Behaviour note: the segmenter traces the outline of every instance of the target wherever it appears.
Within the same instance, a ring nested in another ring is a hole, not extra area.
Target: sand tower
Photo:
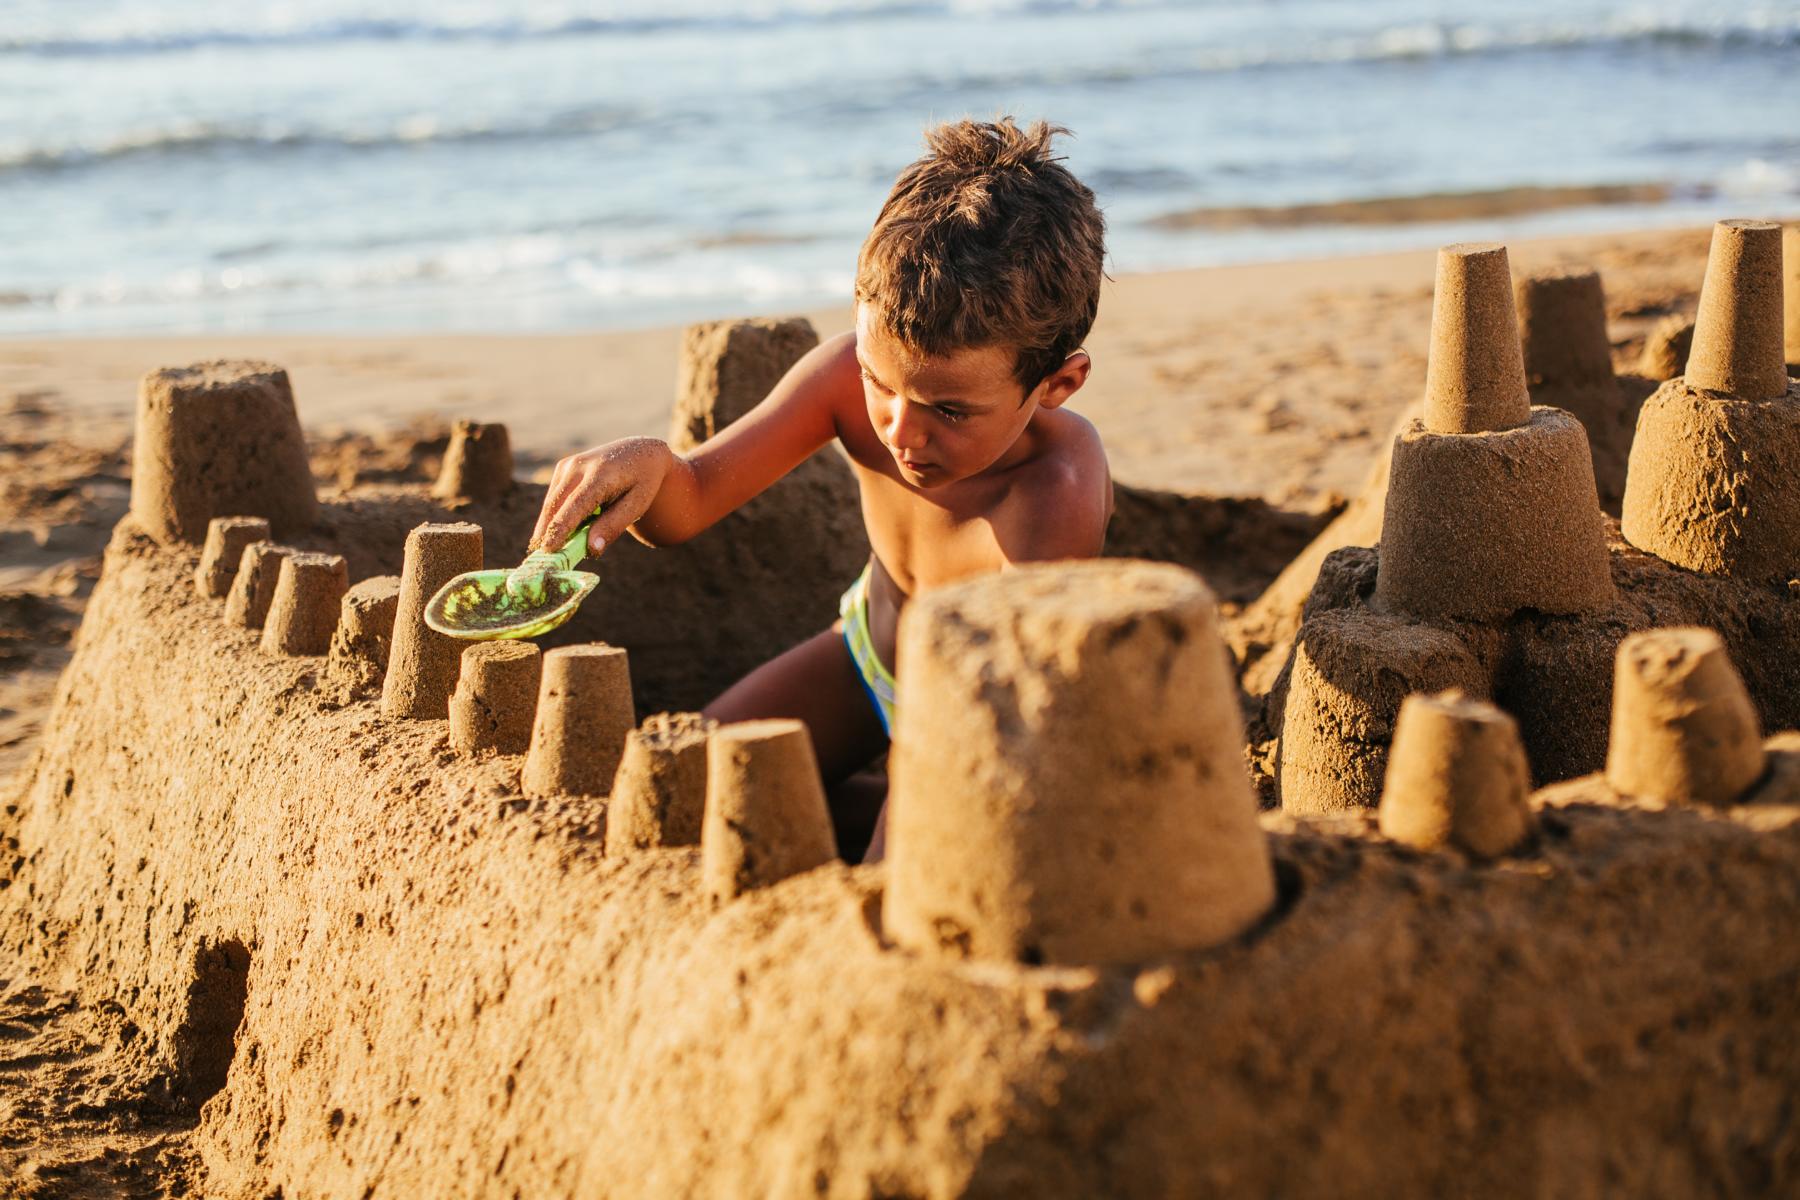
[[[209,522],[201,559],[195,574],[195,584],[200,595],[207,598],[220,598],[226,595],[237,572],[245,547],[255,542],[269,540],[270,524],[262,518],[231,516],[214,518]]]
[[[1640,360],[1639,372],[1646,378],[1661,383],[1684,373],[1691,349],[1694,327],[1694,322],[1678,314],[1672,314],[1659,320],[1647,334]]]
[[[728,900],[832,861],[837,855],[833,830],[810,736],[805,725],[796,719],[748,721],[719,727],[706,741],[707,791],[701,839],[703,886],[715,900]]]
[[[276,585],[264,623],[261,645],[266,653],[299,656],[325,655],[328,651],[348,585],[346,560],[340,555],[297,552],[281,559]]]
[[[1587,436],[1580,422],[1563,411],[1530,405],[1506,250],[1496,243],[1446,246],[1439,254],[1424,411],[1394,443],[1376,593],[1380,605],[1395,612],[1479,620],[1500,619],[1526,607],[1553,614],[1603,610],[1614,597]]]
[[[251,629],[261,629],[274,596],[282,560],[296,552],[293,548],[266,541],[258,541],[245,546],[226,598],[225,619],[228,623]]]
[[[1029,567],[940,589],[914,600],[902,618],[899,654],[904,679],[890,767],[886,930],[897,942],[925,954],[1060,963],[1126,962],[1222,943],[1255,924],[1275,899],[1271,862],[1242,760],[1242,723],[1210,592],[1195,574],[1172,565],[1110,560]]]
[[[432,495],[444,499],[466,498],[479,501],[496,499],[510,491],[514,484],[513,473],[514,463],[508,430],[504,424],[487,424],[463,420],[455,423]]]
[[[536,710],[521,782],[526,796],[574,795],[603,796],[609,792],[621,759],[626,738],[636,724],[626,650],[596,643],[557,648],[544,654]]]
[[[1525,374],[1532,404],[1561,409],[1576,417],[1586,430],[1601,507],[1616,513],[1623,494],[1627,462],[1636,414],[1614,374],[1607,331],[1604,292],[1599,274],[1591,270],[1550,270],[1523,276],[1516,282],[1515,293]]]
[[[1393,740],[1379,812],[1379,828],[1383,835],[1422,850],[1452,847],[1478,858],[1492,858],[1516,848],[1532,830],[1532,818],[1527,800],[1530,784],[1526,756],[1514,718],[1492,705],[1455,691],[1432,696],[1413,694],[1402,704]]]
[[[707,786],[707,742],[718,723],[697,713],[665,713],[652,716],[627,737],[624,752],[611,789],[606,832],[607,855],[616,856],[649,848],[699,844],[701,837]]]
[[[461,753],[472,754],[487,751],[504,754],[524,753],[529,745],[541,678],[541,651],[537,645],[523,641],[498,640],[473,643],[462,652],[459,679],[449,702],[450,744]]]
[[[693,324],[684,329],[671,431],[669,442],[678,451],[692,448],[714,435],[759,403],[793,363],[820,343],[815,329],[804,317],[784,320],[762,319],[722,321]]]
[[[1767,221],[1727,220],[1715,225],[1686,374],[1666,382],[1643,406],[1633,447],[1622,515],[1623,535],[1634,545],[1679,567],[1752,581],[1781,582],[1800,576],[1800,388],[1787,375],[1783,354],[1782,237],[1780,225]]]
[[[289,537],[312,526],[318,503],[287,373],[271,363],[213,360],[184,368],[166,368],[150,372],[141,381],[135,433],[131,511],[142,526],[160,542],[201,542],[213,516],[235,514],[267,518],[276,536]]]
[[[1620,794],[1671,803],[1728,804],[1742,795],[1764,775],[1765,753],[1754,706],[1717,633],[1707,628],[1665,628],[1637,633],[1623,640],[1617,656],[1611,734],[1606,769],[1607,783]]]
[[[401,582],[399,576],[374,576],[349,587],[341,602],[339,618],[328,652],[327,675],[357,693],[380,688],[390,653]]]
[[[481,527],[471,523],[425,524],[415,527],[407,536],[390,653],[383,683],[382,712],[389,717],[443,719],[448,716],[448,699],[458,677],[463,643],[429,629],[424,620],[425,607],[436,591],[457,574],[482,569],[483,535]]]

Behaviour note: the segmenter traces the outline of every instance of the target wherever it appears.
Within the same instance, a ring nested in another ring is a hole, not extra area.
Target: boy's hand
[[[588,554],[595,557],[643,516],[656,497],[675,458],[667,443],[651,437],[633,437],[599,446],[562,459],[556,465],[530,544],[531,549],[558,550],[583,520],[604,504],[606,509],[590,528]]]

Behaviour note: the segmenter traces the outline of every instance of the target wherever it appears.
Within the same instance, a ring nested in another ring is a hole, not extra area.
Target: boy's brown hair
[[[1104,258],[1104,222],[1091,193],[1052,153],[1052,138],[1068,130],[1039,121],[1022,130],[1010,116],[994,122],[958,121],[938,125],[925,133],[928,153],[901,172],[859,254],[855,291],[857,302],[869,304],[886,330],[909,348],[930,356],[994,344],[1017,347],[1015,375],[1027,392],[1057,369],[1085,338],[1097,313]]]

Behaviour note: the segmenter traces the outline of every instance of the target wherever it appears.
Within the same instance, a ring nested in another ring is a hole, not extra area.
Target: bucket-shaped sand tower
[[[714,900],[728,900],[832,861],[837,857],[835,838],[810,736],[802,721],[775,719],[723,725],[707,739],[707,793],[701,840],[703,886]]]
[[[1531,273],[1516,280],[1515,295],[1524,368],[1531,404],[1565,410],[1579,420],[1586,431],[1601,506],[1616,513],[1622,496],[1635,415],[1614,374],[1607,331],[1604,290],[1598,272],[1587,269],[1558,269]]]
[[[1695,322],[1678,314],[1671,314],[1658,321],[1647,334],[1639,365],[1639,373],[1646,378],[1660,382],[1669,380],[1684,373],[1691,349]]]
[[[660,713],[647,718],[641,727],[629,734],[610,794],[606,833],[606,854],[616,856],[651,848],[699,844],[701,837],[707,786],[707,742],[718,723],[697,713]]]
[[[249,544],[244,549],[227,595],[224,617],[228,623],[251,629],[262,629],[278,583],[281,562],[296,551],[290,547],[262,541]]]
[[[887,931],[898,943],[929,955],[1063,963],[1127,962],[1222,943],[1246,930],[1270,908],[1275,894],[1270,855],[1243,763],[1243,728],[1211,593],[1195,574],[1171,565],[1127,560],[1033,566],[948,587],[914,599],[903,614],[899,641],[900,699],[889,771]]]
[[[1498,244],[1460,244],[1440,250],[1423,420],[1413,421],[1394,443],[1376,587],[1377,603],[1386,610],[1423,616],[1494,620],[1526,608],[1563,615],[1605,609],[1614,595],[1588,440],[1580,422],[1564,411],[1530,404],[1506,250]]]
[[[358,692],[379,687],[391,652],[391,642],[401,583],[399,576],[375,576],[361,581],[349,588],[341,602],[339,618],[328,653],[327,676]]]
[[[557,648],[544,654],[534,722],[521,780],[524,795],[535,797],[558,795],[603,796],[609,792],[623,753],[626,738],[636,725],[626,650],[596,643]]]
[[[295,656],[326,655],[339,617],[341,602],[348,588],[347,563],[341,555],[297,552],[286,556],[280,563],[275,590],[264,622],[261,646],[266,653]]]
[[[523,754],[529,746],[541,678],[541,650],[531,642],[500,640],[473,643],[462,652],[459,679],[449,702],[450,744],[461,753],[470,754],[488,751],[503,754]]]
[[[1774,221],[1728,220],[1715,225],[1686,375],[1667,381],[1642,407],[1631,456],[1621,520],[1623,535],[1634,545],[1679,567],[1753,581],[1783,582],[1800,576],[1800,387],[1788,379],[1783,353],[1782,230]]]
[[[1384,836],[1425,851],[1453,847],[1478,858],[1492,858],[1516,849],[1531,831],[1532,819],[1527,799],[1530,783],[1526,756],[1515,719],[1493,705],[1453,691],[1431,696],[1416,694],[1408,697],[1401,708],[1390,753],[1379,811],[1379,828]]]
[[[446,719],[449,699],[460,670],[460,656],[465,643],[433,631],[424,622],[424,611],[431,597],[455,575],[482,569],[483,535],[480,526],[470,523],[423,524],[412,529],[406,541],[390,654],[383,683],[382,712],[390,718]]]
[[[1766,762],[1756,711],[1718,633],[1704,628],[1662,628],[1630,635],[1621,643],[1616,660],[1611,732],[1606,768],[1607,782],[1622,795],[1671,803],[1728,804],[1742,796],[1763,776]]]
[[[798,359],[820,343],[815,329],[806,318],[776,319],[760,318],[699,323],[687,326],[683,336],[669,443],[679,452],[699,445],[755,407]]]
[[[455,423],[432,494],[442,499],[463,498],[477,500],[492,500],[504,495],[514,486],[513,473],[514,461],[507,427],[503,424],[462,420]]]
[[[157,541],[198,543],[206,536],[210,520],[217,515],[246,515],[267,518],[276,536],[292,536],[312,526],[318,507],[304,441],[286,371],[272,364],[246,361],[210,361],[183,368],[165,368],[148,373],[141,381],[135,431],[131,509],[133,516]]]
[[[256,517],[227,516],[213,518],[209,523],[201,558],[195,574],[196,590],[204,598],[220,598],[226,596],[235,577],[245,548],[252,543],[270,539],[270,525],[265,519]]]

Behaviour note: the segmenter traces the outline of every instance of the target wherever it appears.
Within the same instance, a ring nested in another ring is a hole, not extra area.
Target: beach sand
[[[99,569],[100,553],[129,499],[132,420],[138,379],[153,368],[219,357],[269,359],[290,371],[316,474],[327,480],[428,480],[453,418],[506,422],[524,474],[541,473],[561,453],[625,434],[667,432],[680,329],[643,331],[531,336],[385,336],[237,335],[0,341],[0,786],[28,759]],[[1118,481],[1197,496],[1250,497],[1323,518],[1363,485],[1400,413],[1421,399],[1432,305],[1433,251],[1132,276],[1109,283],[1090,348],[1096,370],[1074,407],[1099,426]],[[148,1187],[166,1156],[162,1127],[125,1133],[121,1113],[149,1111],[102,1075],[118,1069],[97,1016],[41,991],[0,962],[0,994],[18,1009],[0,1067],[0,1093],[76,1096],[53,1120],[16,1107],[0,1114],[0,1162],[66,1165],[65,1175],[45,1174],[42,1194],[66,1194],[52,1181],[120,1168]],[[1542,239],[1510,246],[1515,274],[1556,266],[1597,267],[1604,280],[1615,363],[1633,364],[1648,327],[1671,313],[1692,314],[1706,259],[1706,229]],[[850,327],[850,311],[842,308],[807,314],[825,337]]]

